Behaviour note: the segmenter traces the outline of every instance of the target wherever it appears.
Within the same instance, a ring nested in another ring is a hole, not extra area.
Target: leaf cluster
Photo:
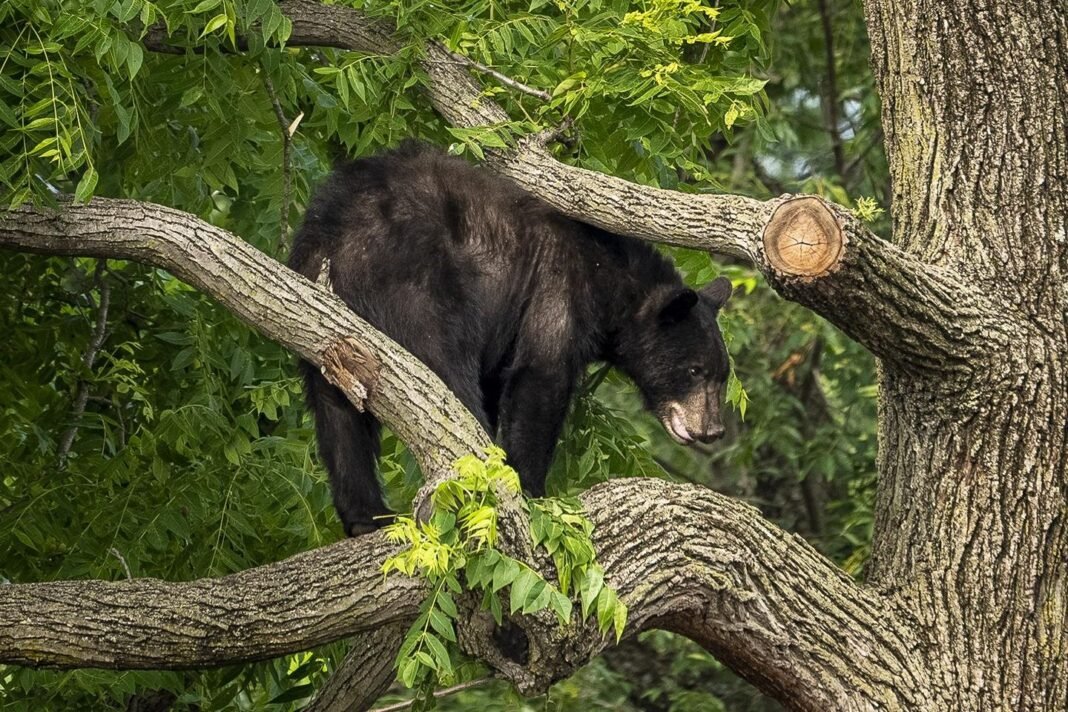
[[[571,624],[573,603],[568,595],[573,590],[581,602],[581,621],[596,611],[598,627],[603,635],[613,629],[618,642],[626,622],[626,607],[604,582],[604,572],[596,561],[591,537],[592,527],[577,501],[548,499],[528,503],[533,542],[546,548],[557,567],[558,586],[553,585],[525,563],[497,550],[497,507],[499,494],[520,492],[517,473],[505,463],[505,452],[492,446],[483,460],[469,455],[455,462],[456,477],[442,483],[432,494],[433,514],[429,522],[418,522],[410,517],[401,517],[386,529],[387,537],[407,546],[384,562],[383,571],[424,578],[429,592],[403,641],[395,663],[402,684],[419,690],[419,705],[429,704],[434,684],[449,685],[455,683],[459,657],[455,627],[461,615],[457,599],[466,592],[481,593],[481,607],[490,612],[499,626],[503,623],[505,604],[510,615],[552,611],[561,626]],[[508,592],[507,603],[503,600],[505,588]]]

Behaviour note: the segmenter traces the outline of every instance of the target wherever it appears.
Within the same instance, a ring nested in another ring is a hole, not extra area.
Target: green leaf
[[[315,693],[315,685],[309,684],[296,686],[282,692],[271,699],[267,704],[280,704],[292,702],[310,697]]]
[[[212,18],[206,25],[199,37],[203,38],[227,24],[227,16],[225,13],[221,13]]]
[[[453,671],[452,665],[449,653],[442,643],[435,636],[427,636],[425,640],[437,663],[437,670],[444,675],[451,675]]]
[[[89,167],[83,175],[76,187],[75,194],[75,201],[79,203],[87,202],[92,196],[97,184],[99,176],[93,168]]]
[[[452,642],[456,642],[456,635],[452,624],[441,611],[435,609],[431,609],[429,619],[431,627],[442,637]]]
[[[510,590],[510,613],[514,614],[525,606],[531,590],[539,583],[543,583],[540,578],[532,571],[528,569],[524,569],[519,575],[513,583]]]
[[[399,678],[404,685],[410,688],[414,686],[419,669],[419,661],[413,657],[407,660],[401,667],[399,673]]]
[[[550,607],[557,616],[561,625],[565,625],[570,621],[573,605],[569,598],[561,593],[557,592],[553,592],[550,601]]]
[[[450,618],[454,619],[458,617],[458,610],[451,594],[443,592],[437,598],[436,603],[443,613]]]
[[[143,59],[143,51],[140,45],[135,43],[131,43],[126,58],[126,62],[130,80],[134,79],[142,65]]]
[[[614,630],[617,644],[619,642],[624,631],[627,619],[628,611],[627,606],[617,599],[613,618]]]
[[[514,560],[506,557],[502,557],[494,568],[493,577],[492,591],[496,592],[500,590],[505,586],[514,583],[521,572],[521,566]]]
[[[499,595],[487,590],[483,600],[483,609],[488,608],[495,621],[496,625],[500,626],[503,621],[503,612]]]
[[[597,601],[597,618],[598,626],[602,634],[606,633],[613,623],[615,615],[615,608],[617,600],[616,594],[611,588],[605,587],[598,596]]]
[[[523,614],[528,614],[548,608],[551,601],[551,597],[554,592],[553,588],[540,578],[528,594],[522,610]]]
[[[189,14],[199,14],[216,7],[221,3],[221,0],[203,0],[195,7],[189,11]]]
[[[589,566],[580,585],[580,597],[582,605],[582,614],[583,620],[587,618],[603,587],[603,573],[599,566]]]

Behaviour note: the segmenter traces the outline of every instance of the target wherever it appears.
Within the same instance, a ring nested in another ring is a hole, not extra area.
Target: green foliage
[[[276,216],[280,198],[276,117],[264,94],[264,76],[270,78],[290,119],[305,113],[296,142],[296,161],[307,168],[338,152],[360,154],[410,135],[423,135],[481,159],[483,147],[504,147],[513,135],[559,124],[565,116],[577,121],[587,159],[597,167],[639,174],[651,183],[676,170],[697,170],[712,135],[761,116],[763,79],[754,76],[754,64],[766,61],[765,31],[774,1],[708,6],[692,0],[657,0],[636,11],[632,3],[617,1],[533,2],[519,8],[492,0],[472,0],[447,7],[421,2],[356,3],[396,23],[413,45],[391,57],[361,56],[329,49],[276,49],[288,39],[292,23],[268,0],[174,0],[169,2],[82,0],[12,0],[0,8],[0,167],[0,201],[15,204],[31,198],[48,200],[50,186],[85,199],[95,192],[142,197],[208,214],[216,197],[232,200],[243,193]],[[448,46],[552,94],[551,101],[534,104],[490,83],[487,95],[503,102],[517,120],[502,126],[474,129],[442,127],[413,93],[426,76],[413,65],[424,37],[443,36]],[[176,49],[178,55],[144,50],[144,39]],[[306,176],[298,173],[296,204],[307,197]],[[248,50],[233,55],[239,36]],[[193,45],[199,53],[180,54]]]
[[[146,576],[177,580],[221,575],[280,559],[337,539],[340,534],[323,471],[314,461],[311,432],[299,407],[300,391],[292,356],[244,328],[230,314],[162,272],[127,263],[109,262],[103,277],[112,288],[107,337],[92,371],[80,363],[91,337],[96,311],[92,260],[65,260],[1,253],[0,322],[9,336],[0,347],[0,376],[9,395],[0,406],[0,430],[6,435],[0,454],[0,580],[13,582],[93,578],[109,580]],[[317,672],[290,677],[290,667],[313,659],[306,654],[254,665],[198,673],[81,671],[61,673],[15,668],[0,668],[0,694],[14,709],[89,709],[121,707],[129,695],[145,689],[174,689],[204,709],[224,709],[239,697],[257,706],[295,686],[322,682],[328,663],[344,653],[339,645],[316,652]],[[70,424],[79,426],[65,469],[57,468],[57,443]],[[90,397],[84,416],[72,423],[70,403],[81,379],[87,381]]]
[[[663,475],[663,470],[650,455],[646,441],[635,429],[626,414],[609,407],[595,393],[602,383],[619,384],[627,383],[622,376],[602,365],[592,370],[571,407],[547,481],[547,489],[550,493],[563,496],[576,494],[613,476],[658,477]]]
[[[407,546],[384,562],[383,573],[396,572],[425,579],[429,593],[403,642],[395,662],[399,679],[406,687],[419,689],[419,705],[429,705],[434,684],[454,685],[459,656],[455,625],[460,614],[456,597],[468,591],[482,594],[481,606],[491,613],[499,626],[504,616],[503,590],[508,588],[508,614],[532,614],[546,609],[554,613],[562,627],[572,621],[572,603],[568,595],[573,590],[581,602],[581,622],[595,612],[602,636],[613,629],[617,642],[622,635],[628,611],[612,589],[604,584],[604,570],[597,564],[591,538],[592,528],[577,500],[539,500],[528,502],[533,542],[549,551],[557,568],[558,588],[524,563],[496,550],[498,497],[501,492],[519,493],[519,475],[504,463],[504,451],[491,446],[484,461],[470,454],[455,462],[457,476],[439,485],[432,494],[433,514],[429,522],[418,522],[410,517],[400,517],[385,530],[389,539]]]

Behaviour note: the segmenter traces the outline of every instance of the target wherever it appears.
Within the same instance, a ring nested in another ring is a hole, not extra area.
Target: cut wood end
[[[812,197],[802,197],[788,200],[776,209],[764,230],[763,243],[766,259],[777,273],[787,276],[812,279],[828,274],[839,264],[845,240],[842,229],[834,215],[820,198]]]

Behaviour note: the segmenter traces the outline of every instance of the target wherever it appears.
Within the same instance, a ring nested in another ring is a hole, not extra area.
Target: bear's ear
[[[658,314],[660,322],[666,324],[674,324],[684,319],[698,302],[698,294],[691,289],[687,288],[681,288],[669,294]]]
[[[729,279],[721,276],[704,286],[700,291],[701,295],[707,300],[712,307],[718,310],[723,307],[731,295],[733,290],[732,285]]]

